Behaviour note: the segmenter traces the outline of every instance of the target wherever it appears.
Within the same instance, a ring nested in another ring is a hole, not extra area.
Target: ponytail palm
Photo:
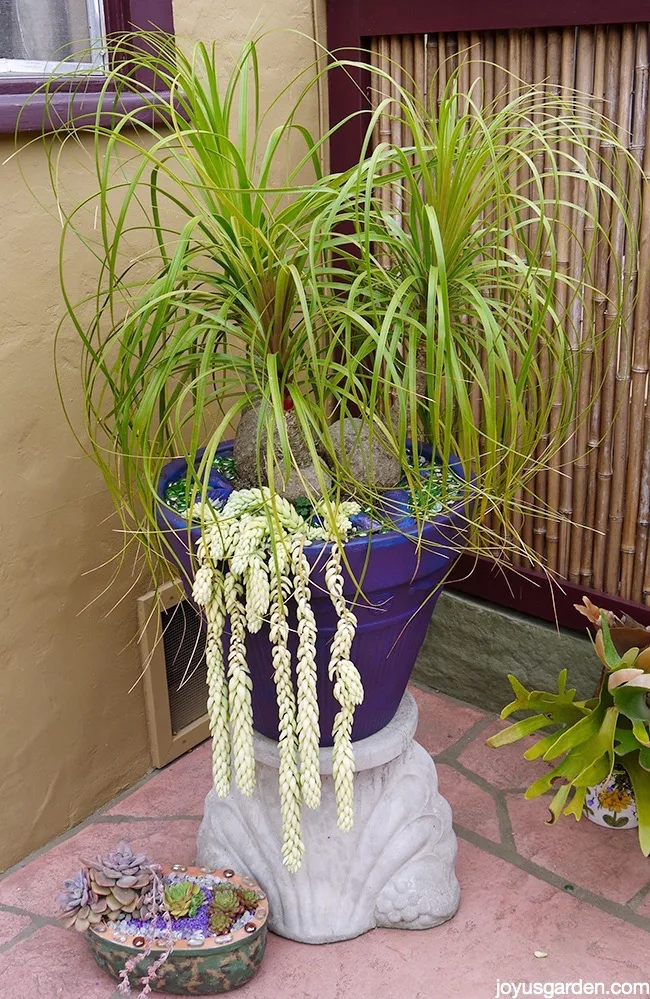
[[[405,145],[373,145],[370,125],[360,166],[353,172],[359,200],[353,223],[357,242],[357,279],[341,296],[323,299],[323,307],[354,378],[362,365],[369,367],[367,404],[370,411],[378,398],[392,399],[397,418],[395,442],[403,458],[405,439],[421,436],[432,443],[444,466],[450,453],[460,457],[467,479],[474,478],[471,521],[484,529],[473,538],[489,552],[501,549],[506,538],[511,548],[525,549],[515,525],[534,499],[531,483],[539,470],[561,462],[558,453],[588,414],[592,396],[575,409],[585,357],[595,358],[591,381],[596,393],[604,372],[595,366],[600,356],[609,364],[619,336],[626,337],[637,255],[637,234],[629,224],[626,179],[632,192],[643,180],[638,164],[616,138],[612,128],[580,95],[525,85],[511,101],[482,106],[480,89],[460,97],[455,73],[435,110],[391,82],[395,96],[379,105],[374,116],[397,119]],[[612,254],[612,233],[618,228],[624,235],[626,262]],[[496,513],[493,531],[484,530],[487,513]]]
[[[310,237],[339,188],[338,180],[321,176],[321,145],[298,120],[304,98],[316,81],[294,82],[301,92],[277,125],[276,103],[289,95],[279,93],[263,110],[256,44],[247,44],[226,79],[218,75],[215,48],[199,44],[188,57],[163,39],[150,38],[150,55],[126,41],[120,43],[117,67],[107,80],[101,109],[112,108],[109,128],[100,114],[89,130],[93,138],[97,193],[66,214],[62,244],[62,282],[68,310],[82,341],[87,436],[127,528],[155,553],[164,552],[164,540],[158,535],[152,501],[160,469],[172,456],[185,455],[190,473],[187,491],[196,494],[205,483],[219,442],[229,433],[244,407],[264,402],[259,421],[278,427],[286,466],[292,461],[284,417],[287,400],[296,399],[312,453],[326,423],[326,398],[322,362],[323,348],[316,326],[314,283],[324,288],[330,283],[328,260],[311,254]],[[81,237],[97,260],[97,287],[93,297],[77,305],[68,297],[65,249],[72,234]],[[132,73],[145,67],[170,94],[149,93],[155,116],[148,124],[139,112],[118,113],[112,93],[144,92]]]
[[[166,554],[165,539],[156,522],[156,486],[163,463],[180,454],[188,460],[188,505],[205,494],[215,452],[248,406],[258,411],[259,479],[279,488],[295,460],[285,414],[288,410],[313,461],[325,499],[323,516],[336,532],[336,494],[376,506],[380,497],[372,482],[358,480],[339,444],[344,418],[356,416],[382,448],[395,455],[415,495],[422,492],[421,472],[410,459],[410,440],[431,443],[443,466],[443,504],[459,495],[448,457],[460,458],[467,484],[466,519],[480,529],[489,511],[499,510],[498,537],[506,536],[524,506],[526,488],[539,468],[548,465],[576,424],[576,393],[584,350],[592,350],[596,335],[592,303],[597,295],[595,261],[608,249],[608,220],[627,217],[615,170],[605,171],[598,150],[606,144],[620,168],[632,169],[606,122],[575,98],[528,87],[505,106],[481,107],[478,93],[460,105],[453,77],[436,114],[392,82],[396,97],[378,108],[370,122],[360,162],[344,174],[324,175],[319,165],[326,137],[314,138],[299,118],[318,73],[267,100],[259,75],[257,43],[248,43],[226,77],[217,68],[215,49],[200,44],[188,55],[153,37],[147,54],[126,42],[105,88],[105,107],[114,91],[142,90],[132,71],[146,69],[167,87],[169,97],[150,95],[157,108],[149,124],[136,112],[112,111],[109,128],[99,113],[92,127],[97,193],[64,215],[62,280],[68,311],[82,341],[87,436],[129,534],[154,555]],[[64,249],[71,234],[82,237],[97,263],[97,285],[93,296],[77,306],[68,296]],[[608,332],[620,332],[630,303],[621,271],[607,305]],[[379,114],[397,116],[408,142],[402,147],[371,143]],[[578,253],[581,277],[569,277],[562,262]],[[628,253],[634,258],[635,240],[628,232]]]

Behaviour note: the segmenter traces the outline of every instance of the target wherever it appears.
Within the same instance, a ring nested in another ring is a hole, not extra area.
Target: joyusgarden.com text
[[[547,997],[566,996],[602,996],[613,997],[634,996],[650,996],[650,982],[616,982],[609,984],[581,979],[573,981],[517,982],[497,980],[493,999],[518,999],[529,996]]]

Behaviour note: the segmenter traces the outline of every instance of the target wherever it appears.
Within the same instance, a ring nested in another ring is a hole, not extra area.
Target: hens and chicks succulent
[[[210,929],[217,936],[228,933],[234,924],[244,913],[255,909],[259,898],[256,892],[233,885],[225,885],[216,889],[213,896],[210,918]]]
[[[172,918],[176,919],[186,917],[193,918],[205,902],[205,894],[197,883],[187,880],[174,882],[166,886],[164,892],[164,903]]]

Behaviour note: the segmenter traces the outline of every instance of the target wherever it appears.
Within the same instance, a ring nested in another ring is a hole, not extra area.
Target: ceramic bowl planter
[[[259,968],[265,951],[269,910],[267,896],[252,878],[236,874],[233,870],[208,867],[162,866],[133,851],[125,841],[107,854],[80,862],[85,865],[64,883],[63,890],[58,896],[59,917],[66,927],[86,935],[97,964],[120,984],[119,993],[130,994],[134,991],[143,999],[153,991],[175,995],[213,995],[228,992],[250,980]]]
[[[176,939],[172,950],[158,970],[152,984],[154,991],[174,995],[213,995],[228,992],[248,982],[257,972],[264,956],[267,936],[268,903],[263,892],[253,879],[235,874],[230,870],[207,870],[203,868],[179,868],[163,868],[162,877],[174,872],[195,879],[210,891],[221,884],[255,892],[260,898],[254,912],[245,914],[230,932],[220,935],[196,929],[195,935]],[[147,945],[146,930],[126,933],[114,925],[101,923],[90,928],[88,934],[91,950],[99,966],[117,981],[129,961],[134,961]],[[149,966],[166,951],[168,946],[162,933],[149,949],[149,954],[137,961],[130,976],[135,983],[146,977]]]
[[[632,829],[638,826],[637,810],[634,794],[628,774],[622,767],[615,767],[611,775],[596,786],[588,788],[585,801],[584,812],[587,818],[594,823],[604,827],[619,829]]]

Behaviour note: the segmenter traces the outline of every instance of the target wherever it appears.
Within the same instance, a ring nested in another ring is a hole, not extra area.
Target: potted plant
[[[397,96],[387,103],[402,125],[404,147],[373,143],[374,125],[386,102],[371,116],[358,164],[344,174],[323,174],[319,158],[329,135],[314,138],[300,121],[305,96],[319,79],[317,71],[268,99],[258,71],[257,43],[247,43],[229,74],[221,74],[213,48],[198,44],[188,56],[157,36],[144,52],[126,42],[104,89],[111,108],[110,129],[100,113],[90,129],[96,149],[97,195],[65,213],[62,275],[68,313],[81,339],[87,439],[115,499],[128,542],[141,545],[155,578],[176,564],[207,621],[208,700],[217,791],[228,793],[232,765],[243,793],[254,792],[253,727],[279,740],[284,863],[295,871],[301,863],[300,810],[320,803],[319,745],[332,745],[340,827],[352,825],[353,742],[386,726],[399,705],[442,583],[457,554],[467,543],[498,556],[523,546],[515,531],[532,475],[552,461],[574,423],[582,351],[594,346],[590,330],[595,255],[606,243],[599,202],[626,224],[625,201],[613,171],[609,187],[589,146],[596,136],[618,155],[620,147],[606,122],[577,99],[529,87],[505,106],[459,105],[453,77],[436,116],[387,77]],[[99,263],[96,292],[78,307],[67,293],[65,251],[69,236],[82,236]],[[153,121],[120,109],[115,95],[130,89],[145,93],[142,69],[165,83],[169,96],[152,95]],[[607,306],[609,329],[618,330],[627,306],[623,271]],[[573,234],[563,226],[567,179],[583,226]],[[574,242],[584,264],[579,281],[567,276],[560,261]],[[575,309],[584,314],[586,336],[574,336]],[[54,168],[60,210],[66,202]]]
[[[645,856],[650,855],[650,632],[628,617],[620,618],[609,612],[600,610],[584,597],[584,607],[577,606],[598,628],[595,645],[603,669],[597,696],[583,701],[575,701],[576,689],[567,689],[567,670],[560,671],[557,692],[529,691],[513,676],[508,676],[516,698],[502,710],[502,719],[520,711],[530,712],[530,716],[516,722],[487,740],[489,746],[500,747],[537,732],[543,736],[523,754],[526,758],[553,761],[553,767],[526,790],[526,798],[533,798],[557,788],[549,806],[549,824],[555,823],[561,814],[572,815],[578,821],[584,813],[594,822],[616,828],[638,828],[639,843]]]
[[[66,881],[58,898],[59,916],[64,925],[86,935],[98,965],[120,983],[118,991],[126,996],[137,983],[142,984],[141,997],[149,996],[152,991],[182,995],[218,995],[248,982],[258,970],[264,956],[267,934],[268,902],[263,891],[250,877],[237,875],[232,869],[218,870],[152,863],[144,854],[135,854],[127,843],[120,843],[114,851],[83,862],[83,867]]]

